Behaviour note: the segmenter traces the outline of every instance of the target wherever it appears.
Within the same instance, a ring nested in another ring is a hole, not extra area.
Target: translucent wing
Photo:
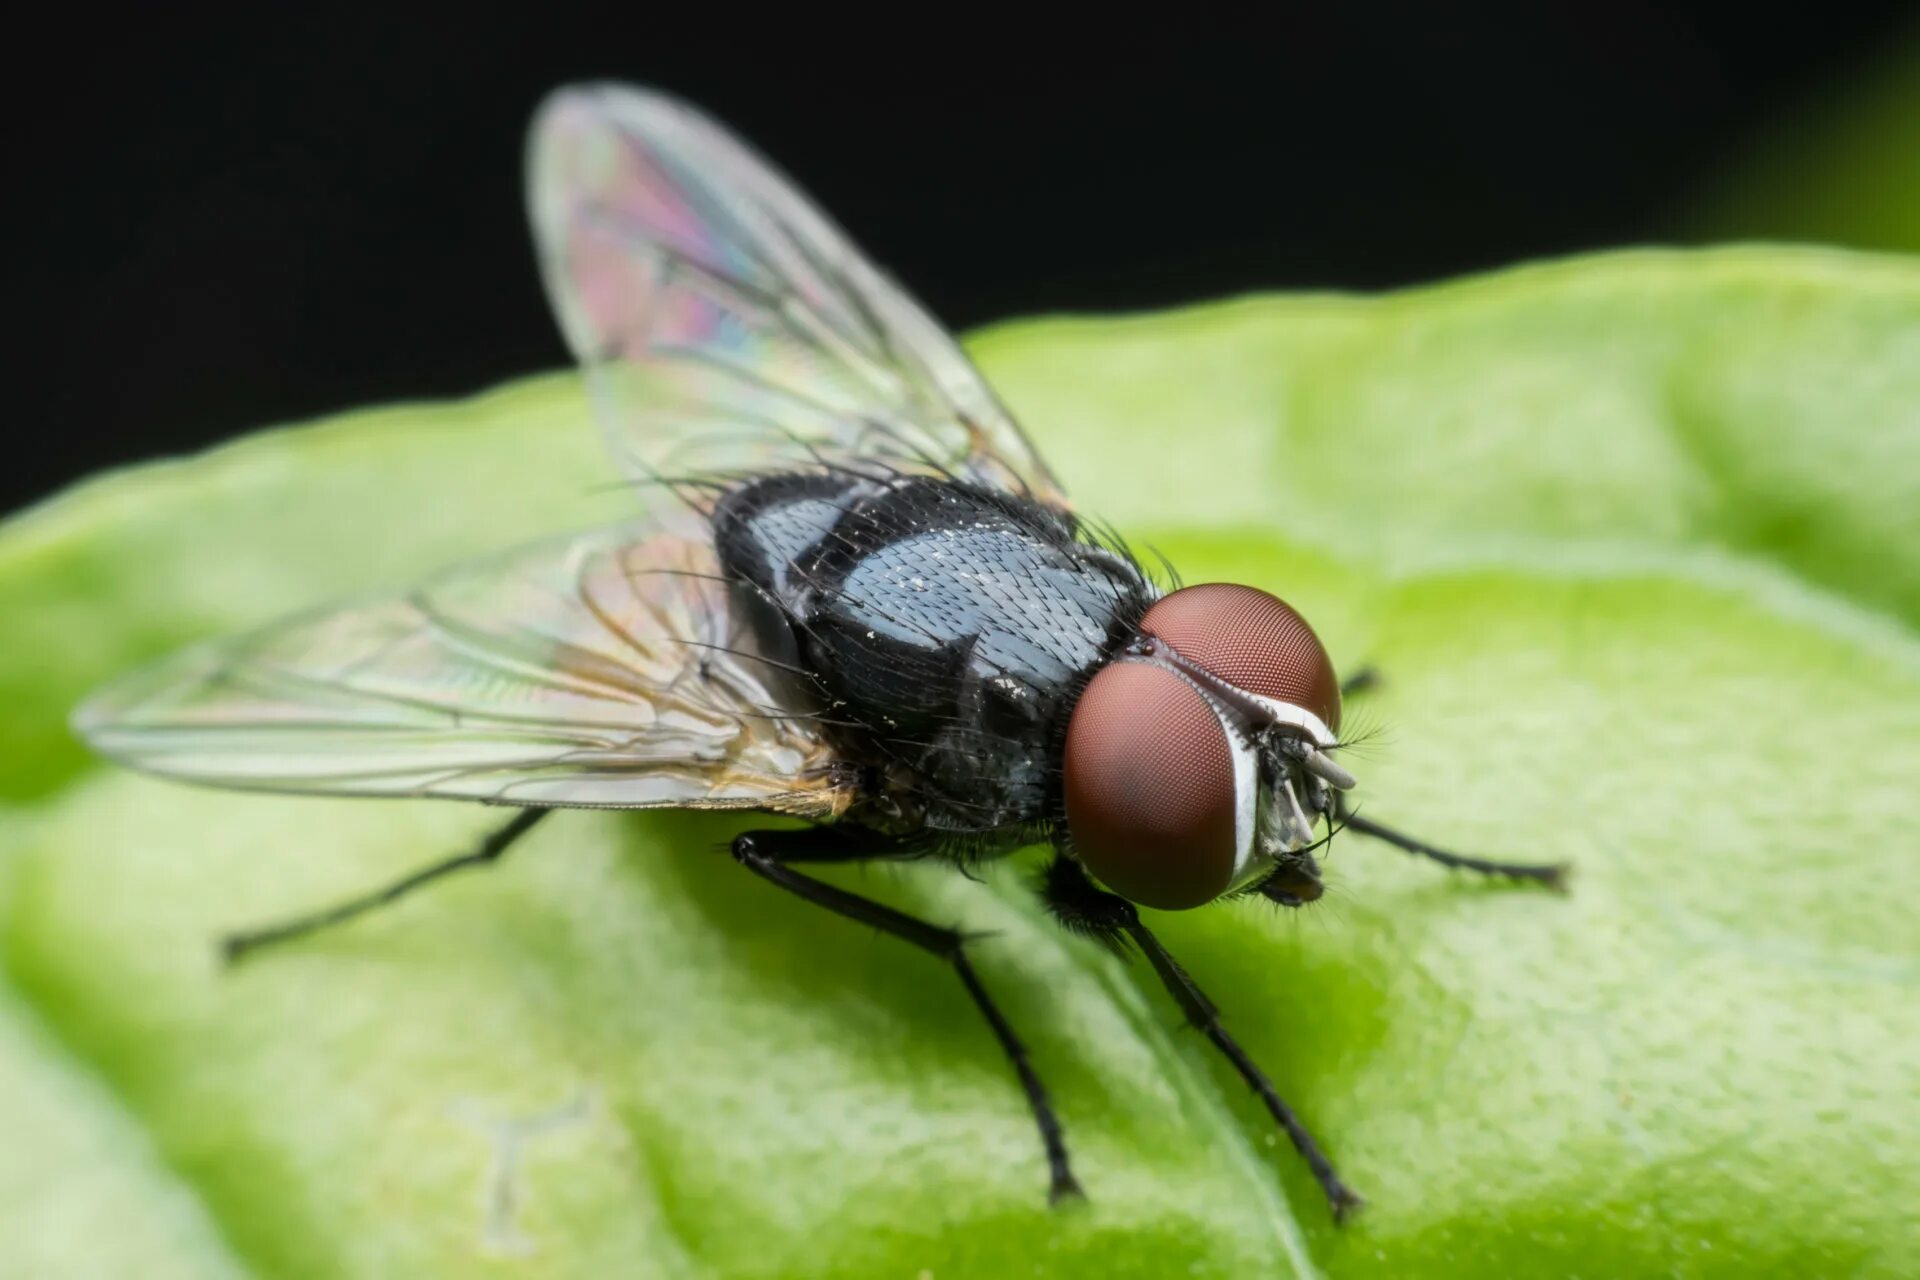
[[[759,808],[814,818],[837,816],[851,799],[808,718],[780,711],[779,670],[731,620],[730,596],[706,543],[647,521],[531,548],[455,570],[402,597],[296,619],[243,638],[193,648],[98,693],[75,714],[76,729],[99,751],[146,771],[222,786],[308,793],[454,797],[529,806]]]
[[[781,174],[722,127],[687,105],[659,94],[609,84],[563,89],[545,104],[534,126],[529,164],[531,210],[546,283],[567,338],[588,374],[614,454],[628,474],[641,478],[731,475],[829,464],[944,472],[1064,506],[1055,479],[971,364],[941,327],[862,256],[839,230]]]

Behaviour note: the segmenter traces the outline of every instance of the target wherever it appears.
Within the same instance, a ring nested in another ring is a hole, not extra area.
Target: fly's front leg
[[[1570,868],[1565,864],[1508,863],[1451,852],[1360,815],[1352,810],[1344,794],[1336,791],[1332,793],[1334,819],[1346,828],[1381,840],[1411,854],[1427,858],[1449,868],[1470,871],[1480,874],[1538,883],[1557,891],[1564,890]],[[1377,668],[1366,666],[1353,673],[1340,685],[1343,698],[1371,690],[1381,682]]]
[[[1565,890],[1569,867],[1565,864],[1508,863],[1450,852],[1362,816],[1351,809],[1344,795],[1336,792],[1334,796],[1334,818],[1346,829],[1377,838],[1406,852],[1429,859],[1449,868],[1471,871],[1479,874],[1538,883],[1557,891]]]
[[[514,818],[485,837],[476,847],[464,854],[427,866],[381,889],[324,910],[286,920],[278,924],[231,934],[221,940],[222,955],[228,963],[237,962],[261,947],[292,940],[330,926],[346,922],[376,908],[395,901],[410,892],[453,871],[494,862],[551,810],[530,808],[520,810]]]
[[[1370,664],[1357,669],[1340,683],[1339,691],[1343,700],[1350,697],[1370,691],[1380,683],[1379,670]]]
[[[1082,1193],[1073,1175],[1060,1126],[1046,1090],[1030,1062],[1026,1049],[978,978],[964,950],[965,937],[957,930],[935,925],[797,871],[789,864],[909,856],[915,849],[879,833],[850,825],[806,829],[748,831],[733,840],[732,855],[745,867],[788,892],[842,916],[877,928],[950,963],[1012,1064],[1039,1128],[1050,1172],[1050,1203]]]
[[[1275,1089],[1270,1080],[1222,1025],[1218,1008],[1142,922],[1133,903],[1095,887],[1078,864],[1062,854],[1048,867],[1041,893],[1050,911],[1070,930],[1100,939],[1121,950],[1129,941],[1145,955],[1159,978],[1193,1025],[1223,1054],[1288,1136],[1324,1191],[1336,1221],[1342,1221],[1365,1202],[1341,1179],[1315,1140]]]

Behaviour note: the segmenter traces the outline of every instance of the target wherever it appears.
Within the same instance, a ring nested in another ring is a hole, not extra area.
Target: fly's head
[[[1114,892],[1143,905],[1170,910],[1196,907],[1238,890],[1253,890],[1283,905],[1298,906],[1319,898],[1322,889],[1313,849],[1317,823],[1334,815],[1333,792],[1353,787],[1354,779],[1328,753],[1336,744],[1341,710],[1338,680],[1323,646],[1300,614],[1266,591],[1230,584],[1201,584],[1172,592],[1148,609],[1132,642],[1090,681],[1070,715],[1064,754],[1064,800],[1070,848],[1088,870]]]

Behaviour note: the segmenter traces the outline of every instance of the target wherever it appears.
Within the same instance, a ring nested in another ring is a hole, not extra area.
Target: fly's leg
[[[394,901],[412,891],[447,874],[468,867],[491,864],[549,812],[548,809],[521,809],[513,819],[484,838],[474,849],[456,857],[427,866],[386,887],[317,912],[258,929],[232,933],[221,940],[223,959],[233,964],[263,946],[288,941],[355,918],[371,910]]]
[[[1406,852],[1427,858],[1448,868],[1471,871],[1480,874],[1539,883],[1557,891],[1564,890],[1569,869],[1566,864],[1534,864],[1501,862],[1451,852],[1354,813],[1343,794],[1334,791],[1334,819],[1347,829],[1382,840]],[[1340,685],[1342,698],[1371,690],[1381,682],[1378,669],[1367,665],[1354,673]]]
[[[1377,838],[1411,854],[1424,857],[1449,868],[1471,871],[1479,874],[1538,883],[1557,891],[1564,891],[1569,867],[1565,864],[1537,864],[1501,862],[1450,852],[1372,820],[1352,811],[1343,795],[1336,792],[1334,796],[1334,818],[1346,829]]]
[[[1054,916],[1071,931],[1098,938],[1121,951],[1129,941],[1139,949],[1192,1025],[1221,1052],[1286,1133],[1324,1191],[1336,1221],[1342,1221],[1365,1202],[1345,1184],[1308,1130],[1277,1092],[1266,1075],[1222,1025],[1219,1010],[1140,919],[1133,903],[1095,887],[1076,862],[1061,854],[1047,869],[1041,895]]]
[[[964,950],[965,937],[956,930],[935,925],[796,871],[788,863],[848,861],[909,854],[911,849],[886,836],[862,828],[841,826],[794,830],[746,831],[732,842],[733,857],[756,874],[795,895],[835,913],[893,935],[949,963],[991,1029],[1015,1071],[1039,1129],[1050,1172],[1050,1203],[1082,1193],[1073,1175],[1060,1126],[1046,1090],[1030,1062],[1026,1049],[978,978]]]

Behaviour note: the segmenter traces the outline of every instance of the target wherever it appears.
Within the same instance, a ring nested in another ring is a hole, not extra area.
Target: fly
[[[1558,885],[1561,868],[1463,858],[1371,821],[1345,802],[1356,781],[1339,759],[1342,689],[1325,649],[1303,617],[1266,590],[1216,582],[1163,591],[1120,541],[1077,517],[1051,471],[955,343],[774,168],[707,116],[661,93],[599,84],[560,90],[539,111],[530,145],[530,215],[550,298],[590,386],[613,459],[644,499],[630,521],[454,568],[398,597],[308,616],[189,650],[100,691],[75,713],[76,728],[96,750],[137,768],[203,784],[298,793],[467,799],[519,810],[477,847],[359,900],[224,940],[229,959],[347,920],[461,868],[492,863],[555,807],[742,809],[806,820],[806,827],[742,831],[730,847],[742,867],[796,897],[899,938],[950,965],[1010,1060],[1041,1133],[1053,1200],[1080,1193],[1054,1105],[1020,1041],[971,967],[964,935],[815,878],[809,864],[934,857],[960,868],[1039,842],[1053,848],[1040,888],[1047,908],[1068,929],[1144,955],[1175,1001],[1260,1098],[1315,1174],[1337,1218],[1361,1202],[1137,909],[1183,910],[1249,893],[1295,908],[1322,895],[1316,850],[1342,826],[1456,868]]]

